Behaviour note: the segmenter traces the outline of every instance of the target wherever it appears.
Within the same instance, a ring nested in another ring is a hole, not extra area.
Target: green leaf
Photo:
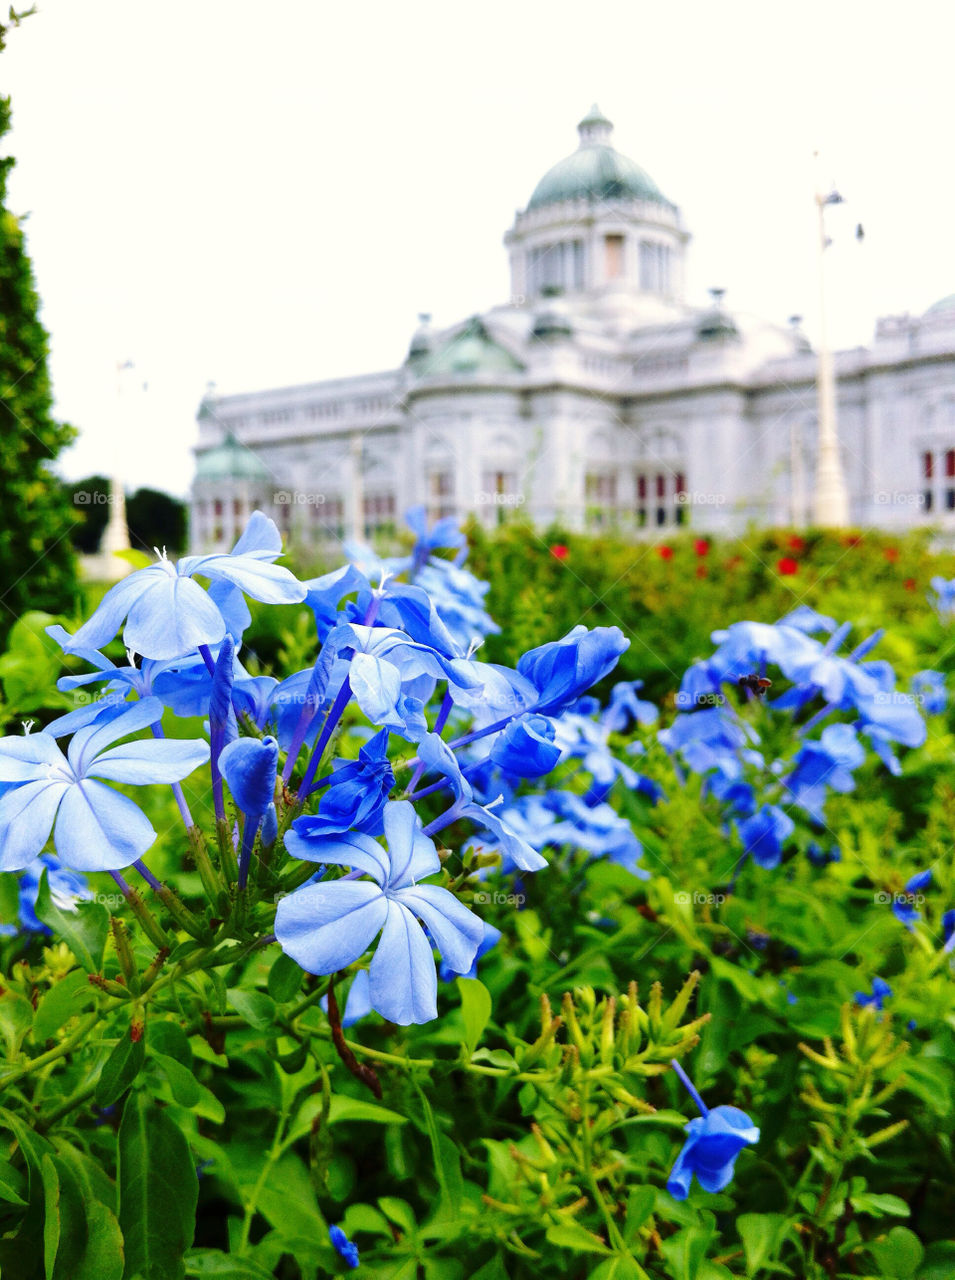
[[[252,1259],[241,1258],[233,1254],[225,1254],[216,1250],[198,1250],[190,1253],[186,1259],[186,1275],[201,1280],[267,1280],[273,1280],[275,1272],[266,1269]]]
[[[13,1166],[6,1158],[0,1160],[0,1200],[19,1206],[26,1206],[27,1201],[24,1197],[27,1190],[27,1183],[23,1172]]]
[[[149,1022],[149,1048],[171,1057],[187,1067],[191,1067],[193,1055],[187,1035],[181,1026],[167,1020],[154,1019]]]
[[[18,993],[7,990],[0,999],[0,1032],[6,1048],[6,1056],[9,1061],[17,1058],[22,1042],[32,1025],[34,1012],[30,1001]]]
[[[456,981],[461,992],[462,1010],[465,1032],[465,1046],[469,1058],[473,1055],[491,1015],[492,1005],[490,993],[480,980],[463,977],[458,977]]]
[[[179,1105],[190,1108],[196,1105],[201,1095],[201,1087],[190,1069],[176,1059],[162,1052],[158,1052],[150,1044],[150,1057],[163,1071],[169,1083],[173,1097]]]
[[[143,1040],[133,1041],[127,1031],[114,1046],[104,1065],[94,1093],[94,1100],[97,1106],[108,1106],[118,1100],[134,1081],[145,1061],[145,1048]]]
[[[670,1272],[671,1280],[698,1280],[698,1274],[713,1232],[700,1226],[690,1226],[682,1229],[674,1235],[661,1242],[660,1249],[670,1264]]]
[[[304,974],[300,966],[281,950],[276,957],[269,971],[267,982],[268,993],[277,1004],[283,1004],[297,994],[300,989]]]
[[[393,1125],[401,1125],[407,1123],[407,1117],[388,1108],[359,1099],[343,1095],[334,1095],[331,1100],[329,1119],[329,1124],[347,1121],[361,1121]],[[316,1099],[317,1109],[320,1109],[320,1099]]]
[[[316,1249],[321,1241],[328,1242],[328,1229],[319,1207],[315,1191],[303,1160],[296,1153],[288,1152],[276,1164],[265,1186],[259,1189],[258,1207],[263,1216],[284,1236],[311,1240]]]
[[[42,1162],[42,1174],[46,1205],[44,1228],[44,1261],[47,1280],[120,1280],[123,1272],[123,1243],[116,1217],[106,1205],[89,1196],[87,1188],[67,1161],[44,1154]]]
[[[913,1280],[924,1255],[924,1248],[916,1235],[907,1228],[896,1226],[891,1229],[885,1240],[870,1244],[868,1248],[880,1269],[883,1276],[889,1277],[893,1280]]]
[[[499,1254],[495,1254],[492,1258],[471,1275],[470,1280],[509,1280],[502,1258]]]
[[[631,1258],[619,1255],[606,1259],[600,1263],[595,1270],[590,1273],[589,1280],[646,1280],[646,1272]]]
[[[656,1196],[655,1188],[648,1186],[641,1186],[634,1189],[629,1195],[627,1204],[624,1233],[625,1238],[629,1243],[635,1238],[638,1231],[652,1214]]]
[[[96,994],[83,970],[77,968],[55,983],[40,999],[34,1020],[33,1029],[34,1040],[41,1044],[50,1038],[74,1016],[95,1000]]]
[[[426,1130],[431,1146],[435,1172],[442,1194],[441,1210],[448,1216],[456,1220],[460,1218],[463,1187],[459,1153],[452,1140],[438,1130],[433,1111],[425,1094],[419,1087],[417,1091],[423,1110]]]
[[[49,888],[47,872],[45,868],[40,879],[35,907],[36,916],[52,930],[55,936],[67,944],[78,962],[88,973],[98,973],[101,967],[106,941],[109,930],[109,914],[105,906],[92,901],[79,903],[74,911],[63,911],[53,902]]]
[[[396,1197],[381,1197],[377,1202],[379,1207],[386,1217],[408,1235],[416,1235],[417,1227],[417,1222],[414,1214],[407,1202]]]
[[[270,1030],[276,1026],[276,1007],[273,999],[261,992],[240,988],[230,988],[228,992],[228,998],[233,1008],[256,1030]]]
[[[763,1266],[775,1258],[784,1237],[792,1224],[785,1215],[768,1213],[752,1213],[741,1215],[737,1220],[737,1228],[744,1247],[746,1262],[746,1276],[751,1277],[757,1275]]]
[[[578,1253],[596,1254],[606,1254],[610,1252],[598,1237],[575,1222],[568,1222],[549,1226],[546,1232],[546,1238],[548,1242],[560,1248],[568,1249]]]
[[[125,1105],[118,1138],[118,1165],[119,1221],[125,1243],[125,1277],[129,1280],[141,1274],[145,1280],[181,1280],[184,1271],[183,1257],[193,1238],[199,1182],[187,1141],[167,1112],[141,1094],[131,1093]]]
[[[506,1050],[500,1049],[490,1050],[485,1047],[480,1047],[472,1055],[472,1060],[476,1062],[487,1062],[491,1065],[513,1071],[516,1075],[519,1069],[514,1056]]]
[[[955,1273],[955,1242],[950,1240],[933,1242],[927,1246],[922,1263],[917,1273],[917,1280],[950,1280]]]
[[[876,1217],[891,1216],[908,1217],[910,1213],[909,1206],[900,1197],[890,1194],[878,1194],[865,1192],[858,1195],[850,1196],[850,1203],[856,1212]]]

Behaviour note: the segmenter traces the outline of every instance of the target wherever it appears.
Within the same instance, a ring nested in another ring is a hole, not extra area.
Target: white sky
[[[509,284],[502,235],[544,171],[577,146],[576,124],[595,99],[615,124],[615,145],[643,166],[682,211],[689,230],[688,297],[701,303],[713,284],[728,288],[727,305],[780,321],[801,312],[812,337],[816,315],[812,152],[818,148],[848,204],[834,211],[830,329],[842,347],[868,342],[876,315],[921,310],[955,289],[952,49],[955,45],[955,7],[946,0],[802,0],[798,3],[690,0],[677,4],[592,0],[375,1],[263,0],[39,0],[40,12],[9,33],[0,86],[12,99],[10,208],[23,215],[50,338],[57,412],[83,432],[59,468],[70,477],[117,469],[129,487],[148,484],[185,495],[191,480],[196,408],[208,379],[222,392],[250,390],[394,367],[404,359],[418,310],[430,310],[441,326],[507,299]],[[117,429],[116,362],[132,358],[149,392],[126,388],[125,430]],[[860,220],[867,236],[860,246],[851,233]]]

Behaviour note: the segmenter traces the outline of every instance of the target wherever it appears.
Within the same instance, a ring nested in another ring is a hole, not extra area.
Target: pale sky
[[[12,96],[10,208],[23,215],[52,349],[57,412],[83,433],[59,467],[69,478],[117,470],[129,488],[146,483],[184,496],[192,480],[196,409],[208,380],[225,394],[395,367],[404,359],[418,311],[431,311],[439,327],[508,299],[509,285],[503,234],[545,170],[577,146],[576,124],[595,100],[615,124],[614,145],[645,168],[682,214],[689,230],[688,301],[703,303],[711,285],[727,288],[727,306],[780,322],[800,312],[811,338],[817,323],[812,153],[822,151],[825,175],[847,199],[832,220],[829,327],[840,347],[868,343],[877,315],[920,311],[955,289],[952,50],[955,45],[955,6],[947,2],[862,0],[623,2],[535,0],[325,2],[241,0],[38,0],[40,12],[9,33],[0,90]],[[115,365],[131,358],[138,370],[118,426]]]

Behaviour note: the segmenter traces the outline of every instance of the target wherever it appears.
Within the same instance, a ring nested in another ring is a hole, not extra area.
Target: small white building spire
[[[613,132],[613,123],[603,115],[596,102],[578,126],[579,140],[579,148],[596,145],[610,145]]]

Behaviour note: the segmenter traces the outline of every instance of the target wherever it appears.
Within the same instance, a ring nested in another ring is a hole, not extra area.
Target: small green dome
[[[950,294],[930,306],[925,313],[927,315],[933,315],[951,311],[955,313],[955,294]]]
[[[424,361],[419,373],[427,377],[481,373],[512,373],[520,371],[523,366],[510,352],[492,337],[480,319],[474,317],[458,334]]]
[[[579,124],[580,144],[577,150],[553,166],[538,183],[527,206],[529,210],[565,201],[584,198],[593,201],[621,199],[636,199],[670,205],[647,172],[609,144],[613,127],[595,104]]]
[[[258,456],[250,449],[240,444],[232,433],[227,433],[223,443],[200,455],[197,460],[196,481],[213,481],[236,480],[254,482],[271,481],[271,473]]]

